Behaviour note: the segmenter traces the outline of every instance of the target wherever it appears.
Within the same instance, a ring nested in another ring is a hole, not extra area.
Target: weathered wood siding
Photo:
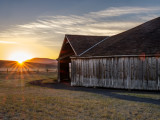
[[[152,57],[147,57],[143,58],[137,57],[113,57],[111,58],[72,58],[71,61],[71,67],[72,65],[71,72],[71,85],[74,86],[98,87],[119,88],[128,89],[132,89],[153,90],[160,90],[160,58]]]

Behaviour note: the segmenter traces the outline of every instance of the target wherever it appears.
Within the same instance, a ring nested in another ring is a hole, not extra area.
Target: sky
[[[155,18],[160,16],[160,0],[0,0],[0,60],[14,60],[18,57],[23,57],[28,59],[35,57],[56,59],[58,57],[61,46],[64,39],[65,34],[91,35],[107,36],[111,36],[127,30],[143,23],[147,21]]]

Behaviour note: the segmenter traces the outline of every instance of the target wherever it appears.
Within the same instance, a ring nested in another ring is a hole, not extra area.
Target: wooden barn
[[[105,36],[90,36],[74,35],[65,35],[65,36],[62,47],[60,52],[59,57],[57,60],[58,60],[58,80],[60,81],[67,80],[71,80],[71,58],[69,57],[74,56],[79,56],[85,51],[89,48],[93,47],[96,44],[102,42],[103,39],[108,38]]]
[[[160,90],[160,17],[153,20],[147,22],[134,28],[119,34],[110,37],[104,36],[88,36],[70,35],[66,35],[62,46],[58,60],[58,75],[59,81],[66,80],[71,81],[71,86],[99,87],[116,88],[128,89],[151,90]]]

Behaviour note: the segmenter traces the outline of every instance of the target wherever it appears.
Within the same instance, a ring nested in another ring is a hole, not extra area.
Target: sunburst
[[[18,52],[12,53],[12,55],[8,58],[11,60],[17,61],[20,65],[21,64],[25,61],[32,58],[32,57],[29,53],[21,51],[22,52]]]

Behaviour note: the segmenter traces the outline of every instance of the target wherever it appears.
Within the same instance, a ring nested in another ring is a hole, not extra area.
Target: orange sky
[[[1,60],[15,60],[16,56],[18,57],[22,56],[23,58],[23,56],[27,59],[32,59],[30,58],[36,57],[49,58],[56,59],[59,53],[59,49],[54,49],[56,50],[51,49],[40,44],[37,44],[33,42],[31,42],[27,44],[21,43],[0,43],[1,48],[0,49],[0,56]]]

